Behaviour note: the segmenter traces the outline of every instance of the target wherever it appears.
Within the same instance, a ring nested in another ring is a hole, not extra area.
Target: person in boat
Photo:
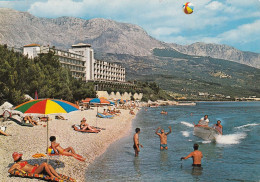
[[[200,119],[198,123],[198,125],[208,126],[209,122],[208,115],[206,115]]]
[[[85,161],[86,159],[81,156],[77,154],[76,154],[75,150],[71,147],[69,147],[65,149],[62,148],[59,143],[56,143],[56,138],[55,136],[51,136],[50,138],[52,151],[52,154],[60,154],[68,156],[72,156],[77,159],[81,161]]]
[[[221,121],[219,120],[218,119],[217,124],[214,125],[214,128],[222,135],[223,126],[221,125]]]
[[[86,118],[83,118],[81,121],[80,126],[80,130],[84,131],[85,130],[89,130],[89,131],[97,133],[101,131],[101,130],[91,126],[90,125],[86,123]]]
[[[53,167],[45,162],[44,162],[39,165],[38,164],[32,165],[30,164],[26,161],[22,161],[22,154],[15,152],[12,155],[12,156],[14,160],[15,164],[12,165],[8,171],[10,173],[11,173],[16,169],[21,172],[24,173],[28,172],[30,173],[39,174],[45,171],[50,177],[52,179],[55,177],[59,178],[57,179],[61,179],[61,178],[57,172],[55,171]]]
[[[193,162],[192,166],[195,167],[201,167],[201,160],[203,157],[203,156],[202,152],[198,150],[199,146],[198,144],[194,144],[193,149],[194,147],[194,151],[189,154],[189,155],[185,157],[181,157],[181,160],[185,160],[191,157],[193,158]]]
[[[136,134],[135,132],[133,139],[134,143],[133,147],[135,151],[135,157],[138,157],[138,155],[140,151],[140,145],[143,149],[143,145],[140,144],[139,141],[140,128],[136,128],[135,130]]]
[[[172,131],[171,126],[167,127],[169,128],[169,132],[165,133],[165,132],[162,128],[159,134],[159,132],[158,132],[160,128],[160,127],[157,128],[155,134],[157,134],[160,138],[160,148],[161,150],[166,149],[166,150],[168,149],[167,142],[167,135],[171,133]]]

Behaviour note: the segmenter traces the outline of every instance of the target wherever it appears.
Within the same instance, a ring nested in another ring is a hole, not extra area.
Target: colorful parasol
[[[97,103],[95,104],[102,104],[106,105],[107,103],[107,105],[111,104],[111,102],[105,99],[99,98],[95,98],[89,101],[90,105],[91,103],[93,104]]]
[[[78,106],[69,102],[63,100],[49,99],[39,99],[37,100],[32,100],[24,103],[15,107],[15,110],[21,111],[23,113],[33,113],[44,114],[63,113],[67,113],[78,110],[79,108]]]

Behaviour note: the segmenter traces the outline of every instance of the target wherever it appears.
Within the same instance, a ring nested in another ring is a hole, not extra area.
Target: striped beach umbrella
[[[51,99],[39,99],[35,100],[32,100],[24,103],[15,107],[15,110],[17,110],[21,112],[26,114],[29,113],[43,114],[48,115],[46,114],[63,113],[67,113],[78,110],[79,108],[78,106],[74,104],[63,100]]]
[[[93,104],[97,103],[95,104],[105,104],[103,105],[109,104],[107,105],[111,104],[110,101],[109,101],[105,99],[99,98],[95,98],[89,101],[90,105],[92,103]]]
[[[78,106],[74,104],[63,100],[51,99],[38,99],[36,100],[32,100],[19,105],[15,107],[15,110],[19,111],[26,114],[31,113],[48,115],[48,114],[67,113],[78,110],[79,108]],[[47,119],[47,149],[48,147],[48,121]],[[47,162],[48,164],[48,159]]]

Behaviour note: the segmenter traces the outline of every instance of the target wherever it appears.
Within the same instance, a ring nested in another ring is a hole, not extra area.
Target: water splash
[[[211,143],[211,141],[202,141],[202,143],[206,144],[207,143]]]
[[[180,123],[189,127],[194,127],[194,125],[190,123],[183,121]]]
[[[189,137],[190,133],[187,131],[181,131],[182,135],[185,137]]]
[[[241,140],[245,138],[248,135],[245,133],[237,133],[235,134],[224,135],[220,136],[222,135],[216,137],[216,142],[219,144],[228,144],[226,145],[233,144],[239,144]]]
[[[239,129],[251,126],[256,126],[260,124],[254,123],[250,124],[248,124],[236,127],[234,128]]]

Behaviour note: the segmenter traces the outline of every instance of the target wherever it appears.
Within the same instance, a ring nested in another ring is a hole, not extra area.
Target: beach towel
[[[111,118],[111,119],[115,116],[111,115],[106,115],[99,113],[97,113],[97,117],[104,118]]]
[[[51,179],[50,180],[50,176],[43,174],[39,174],[31,173],[27,172],[23,173],[15,169],[16,170],[14,170],[9,174],[12,176],[20,177],[25,178],[34,178],[48,181],[57,182],[76,182],[76,180],[65,175],[61,174],[59,174],[62,178],[63,179],[59,179],[55,177]]]

